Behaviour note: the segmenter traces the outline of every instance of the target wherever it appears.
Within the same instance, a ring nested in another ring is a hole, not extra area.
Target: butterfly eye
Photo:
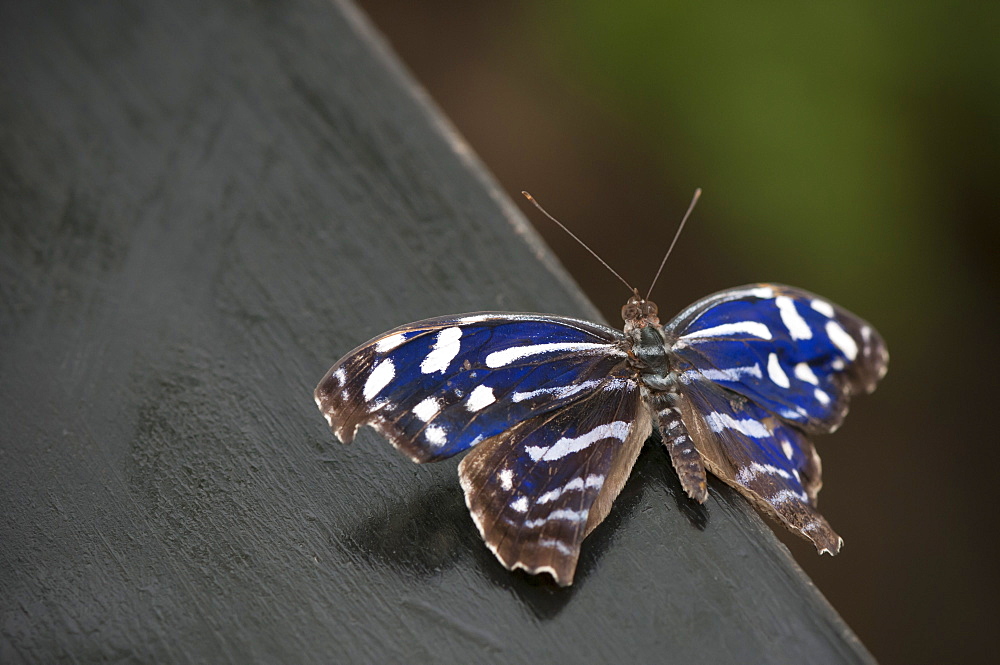
[[[658,313],[658,309],[655,303],[649,301],[645,301],[641,306],[641,312],[643,317],[655,317]]]
[[[622,318],[626,321],[637,320],[640,316],[640,309],[637,303],[629,302],[622,309]]]

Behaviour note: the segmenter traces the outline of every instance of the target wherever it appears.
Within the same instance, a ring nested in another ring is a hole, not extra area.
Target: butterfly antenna
[[[660,265],[658,270],[651,284],[647,293],[646,300],[648,300],[655,285],[662,271],[664,266],[674,247],[685,225],[701,195],[702,191],[699,187],[695,191],[690,204]]]
[[[617,272],[584,242],[565,226],[545,210],[530,193],[522,190],[522,194],[537,208],[547,217],[557,225],[584,248],[602,264],[606,268],[621,281],[625,284],[630,291],[637,294],[637,290],[633,287]]]

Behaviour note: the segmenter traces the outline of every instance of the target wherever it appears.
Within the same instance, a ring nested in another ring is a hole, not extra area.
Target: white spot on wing
[[[454,358],[458,355],[461,346],[460,341],[462,334],[461,328],[451,327],[440,330],[430,352],[421,363],[420,368],[422,373],[427,374],[438,372],[444,373]]]
[[[789,388],[791,384],[787,375],[781,366],[775,353],[769,353],[767,370],[770,378],[775,384],[783,388]]]
[[[825,405],[830,403],[831,399],[827,393],[817,388],[814,391],[814,395],[818,401]]]
[[[339,385],[343,385],[346,380],[346,373],[344,368],[339,368],[333,375]]]
[[[688,333],[682,336],[680,340],[689,341],[697,339],[746,335],[768,340],[772,339],[771,332],[765,324],[755,321],[740,321],[742,322],[728,323]]]
[[[781,443],[782,449],[786,457],[791,461],[794,455],[794,450],[790,442],[784,439]]]
[[[466,405],[466,409],[471,412],[476,412],[497,401],[491,388],[481,385],[475,388],[469,395]]]
[[[510,507],[517,512],[521,513],[525,513],[528,509],[528,502],[526,497],[521,496],[510,504]]]
[[[395,375],[395,367],[391,360],[387,358],[378,363],[374,368],[366,381],[363,391],[364,398],[369,401],[380,392],[391,382]]]
[[[850,361],[854,360],[858,353],[858,347],[854,339],[835,321],[831,320],[826,323],[826,332],[831,341],[838,347]]]
[[[442,426],[436,425],[429,425],[424,431],[424,435],[426,439],[432,446],[441,447],[447,443],[447,432]]]
[[[506,491],[510,491],[513,487],[513,472],[509,469],[503,469],[498,475],[502,489]]]
[[[550,447],[529,446],[525,449],[533,461],[553,461],[584,449],[596,442],[608,438],[614,438],[624,442],[630,430],[629,422],[621,421],[614,421],[614,422],[598,425],[588,432],[576,437],[563,437]]]
[[[764,438],[770,436],[770,432],[761,422],[751,419],[743,419],[737,420],[728,414],[719,412],[712,412],[705,415],[705,419],[711,430],[715,432],[720,432],[724,429],[732,429],[754,438]]]
[[[406,336],[402,333],[395,333],[397,334],[390,335],[378,341],[375,345],[376,352],[381,353],[385,353],[396,348],[406,341]]]
[[[768,287],[755,287],[750,289],[734,291],[727,293],[724,302],[729,302],[733,300],[737,300],[742,298],[753,297],[761,299],[769,299],[774,297],[774,292],[772,288]]]
[[[565,351],[585,352],[599,350],[612,355],[626,355],[612,344],[582,342],[578,343],[564,342],[518,346],[490,353],[485,360],[487,366],[491,368],[499,368],[521,359],[535,355]]]
[[[799,362],[794,368],[794,375],[799,379],[813,385],[819,385],[819,381],[818,379],[810,367],[807,362]]]
[[[428,397],[423,400],[414,407],[412,411],[422,422],[427,422],[440,412],[442,404],[440,399],[433,397]]]
[[[818,299],[812,299],[810,303],[811,308],[829,318],[832,318],[835,314],[833,306],[828,302]]]
[[[782,321],[788,330],[793,340],[803,339],[812,339],[812,332],[808,324],[799,313],[792,298],[781,296],[775,299]]]

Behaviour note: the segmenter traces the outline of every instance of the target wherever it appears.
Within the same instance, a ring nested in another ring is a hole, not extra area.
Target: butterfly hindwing
[[[640,450],[651,429],[651,418],[635,381],[627,378],[609,378],[587,397],[524,422],[480,444],[464,458],[458,470],[469,508],[486,544],[508,569],[522,569],[530,573],[549,572],[560,586],[571,584],[583,539],[607,516],[612,504],[627,479]]]
[[[850,394],[860,391],[870,392],[884,373],[888,357],[884,342],[872,326],[845,310],[814,294],[795,288],[772,284],[755,284],[723,291],[708,297],[687,308],[664,328],[673,341],[671,351],[681,366],[681,382],[694,385],[705,379],[745,396],[771,412],[812,434],[834,431],[846,415]]]
[[[813,543],[819,551],[837,555],[842,541],[816,509],[816,497],[821,485],[819,459],[811,443],[801,431],[748,400],[718,388],[713,387],[682,394],[680,405],[688,431],[709,470],[715,475],[747,497],[752,503]]]
[[[350,443],[359,425],[370,425],[416,462],[444,459],[503,432],[520,421],[585,397],[604,381],[620,372],[627,356],[621,348],[622,333],[608,327],[579,320],[546,315],[485,312],[423,320],[392,330],[356,348],[330,369],[315,391],[316,402],[339,440]]]

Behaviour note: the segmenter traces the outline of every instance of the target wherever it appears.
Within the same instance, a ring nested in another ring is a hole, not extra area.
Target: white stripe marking
[[[585,478],[579,477],[575,478],[561,487],[553,489],[541,495],[536,503],[543,504],[553,501],[558,498],[563,494],[567,492],[583,490],[584,488],[593,489],[598,489],[603,486],[605,476],[600,474],[592,474]]]
[[[740,366],[727,369],[714,369],[688,370],[681,375],[681,381],[686,384],[690,383],[701,378],[717,381],[740,382],[743,376],[751,376],[757,378],[762,378],[762,373],[759,363],[752,366]]]
[[[519,402],[534,398],[543,395],[550,395],[555,399],[562,399],[573,395],[582,391],[591,389],[601,382],[598,380],[591,380],[577,384],[573,384],[548,388],[543,388],[527,392],[514,392],[511,397],[513,402]]]
[[[831,341],[839,348],[850,361],[854,360],[858,353],[858,347],[854,339],[835,321],[827,321],[826,328],[826,332]]]
[[[480,385],[475,388],[469,395],[466,405],[466,409],[471,412],[479,411],[497,401],[492,389],[486,386]]]
[[[391,382],[395,375],[395,367],[391,360],[387,358],[376,365],[366,381],[363,391],[364,398],[369,401],[378,394]]]
[[[765,473],[771,475],[776,475],[785,479],[792,479],[792,474],[785,470],[770,464],[762,464],[754,462],[748,466],[741,468],[737,475],[737,480],[744,485],[755,478],[761,473]]]
[[[819,380],[806,362],[797,363],[794,369],[794,375],[799,379],[814,385],[819,385]]]
[[[808,496],[804,493],[798,493],[791,490],[781,490],[767,500],[771,503],[778,504],[787,502],[793,499],[797,499],[804,502],[808,502]]]
[[[811,330],[808,324],[798,312],[794,302],[790,297],[782,296],[775,299],[782,321],[788,330],[793,340],[802,339],[811,339],[813,335]]]
[[[728,323],[701,330],[688,333],[679,338],[684,341],[688,341],[696,339],[722,337],[741,335],[748,335],[768,340],[772,339],[771,332],[765,324],[754,321],[741,321],[743,322]]]
[[[436,415],[440,412],[443,403],[440,399],[433,397],[428,397],[416,405],[412,410],[413,414],[418,418],[424,422],[428,422]]]
[[[726,413],[712,412],[706,415],[705,419],[711,430],[718,433],[725,429],[732,429],[754,438],[765,438],[770,436],[770,432],[761,422],[751,419],[746,419],[736,420]]]
[[[565,555],[569,555],[573,552],[568,546],[561,541],[554,539],[543,539],[538,541],[538,547],[549,547],[557,549],[560,552]],[[549,567],[541,567],[537,569],[540,572],[549,571],[555,578],[555,571]]]
[[[375,350],[379,353],[385,353],[396,348],[406,341],[406,337],[404,333],[397,333],[386,337],[378,341],[375,346]]]
[[[775,353],[769,353],[767,370],[770,378],[774,383],[783,388],[789,388],[791,384],[787,375],[781,366]]]
[[[546,516],[531,520],[527,520],[522,524],[526,528],[535,528],[543,525],[550,521],[557,520],[583,522],[587,521],[588,511],[584,510],[578,511],[567,509],[558,509]]]
[[[451,327],[439,331],[430,353],[425,357],[420,366],[421,372],[425,374],[436,372],[444,373],[452,361],[459,353],[461,346],[460,341],[462,334],[461,328]]]
[[[524,448],[533,461],[554,461],[573,453],[581,451],[596,442],[609,438],[614,438],[624,442],[629,432],[630,424],[624,421],[615,421],[610,423],[599,425],[588,432],[576,437],[563,437],[550,447],[530,446]]]
[[[577,343],[561,342],[559,343],[547,343],[513,347],[491,353],[485,359],[486,365],[491,368],[499,368],[521,359],[535,355],[564,351],[570,351],[583,352],[599,350],[612,355],[626,355],[612,344],[598,343]]]

